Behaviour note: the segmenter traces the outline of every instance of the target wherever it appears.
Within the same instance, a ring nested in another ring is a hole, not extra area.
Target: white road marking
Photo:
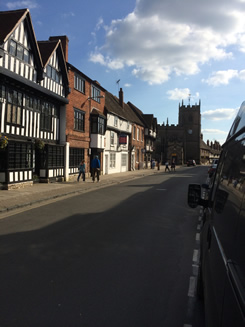
[[[196,241],[200,241],[200,233],[196,233]]]
[[[196,285],[197,281],[196,277],[192,276],[191,275],[189,285],[188,296],[190,297],[194,297],[195,295],[196,289]]]
[[[199,251],[195,249],[193,253],[193,262],[197,263],[199,259]]]

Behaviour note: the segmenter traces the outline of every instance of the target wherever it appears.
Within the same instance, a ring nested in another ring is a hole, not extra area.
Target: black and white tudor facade
[[[0,135],[9,139],[6,147],[0,148],[0,182],[8,188],[16,184],[33,182],[35,175],[40,179],[47,180],[65,176],[65,114],[68,91],[68,78],[64,56],[60,40],[52,40],[40,42],[36,41],[29,10],[25,9],[16,11],[0,12]]]

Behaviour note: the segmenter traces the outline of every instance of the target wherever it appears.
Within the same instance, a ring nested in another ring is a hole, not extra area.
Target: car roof
[[[233,136],[238,133],[241,129],[245,127],[245,100],[241,105],[240,110],[239,110],[237,115],[233,123],[229,133],[226,141],[230,139]]]

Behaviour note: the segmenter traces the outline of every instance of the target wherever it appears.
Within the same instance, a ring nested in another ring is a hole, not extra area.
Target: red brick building
[[[66,157],[69,164],[67,168],[67,173],[66,180],[70,176],[78,173],[78,166],[82,159],[85,159],[86,168],[86,172],[90,172],[90,165],[92,157],[97,154],[102,161],[104,146],[104,138],[106,122],[106,118],[104,114],[105,98],[105,91],[98,82],[91,79],[74,66],[68,62],[68,38],[65,36],[59,36],[55,37],[51,37],[50,39],[56,38],[61,40],[67,65],[70,92],[68,96],[69,102],[66,107],[66,115],[65,126],[66,134],[67,150]]]

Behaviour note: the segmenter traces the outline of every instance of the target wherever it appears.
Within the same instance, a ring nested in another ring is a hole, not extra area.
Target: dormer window
[[[46,71],[47,77],[48,77],[57,82],[58,83],[60,83],[60,78],[61,80],[60,73],[61,72],[59,72],[53,67],[51,65],[47,65]]]
[[[13,56],[14,56],[23,61],[29,64],[30,59],[30,55],[29,50],[23,47],[24,46],[18,43],[13,40],[10,40],[9,51],[9,53]]]

